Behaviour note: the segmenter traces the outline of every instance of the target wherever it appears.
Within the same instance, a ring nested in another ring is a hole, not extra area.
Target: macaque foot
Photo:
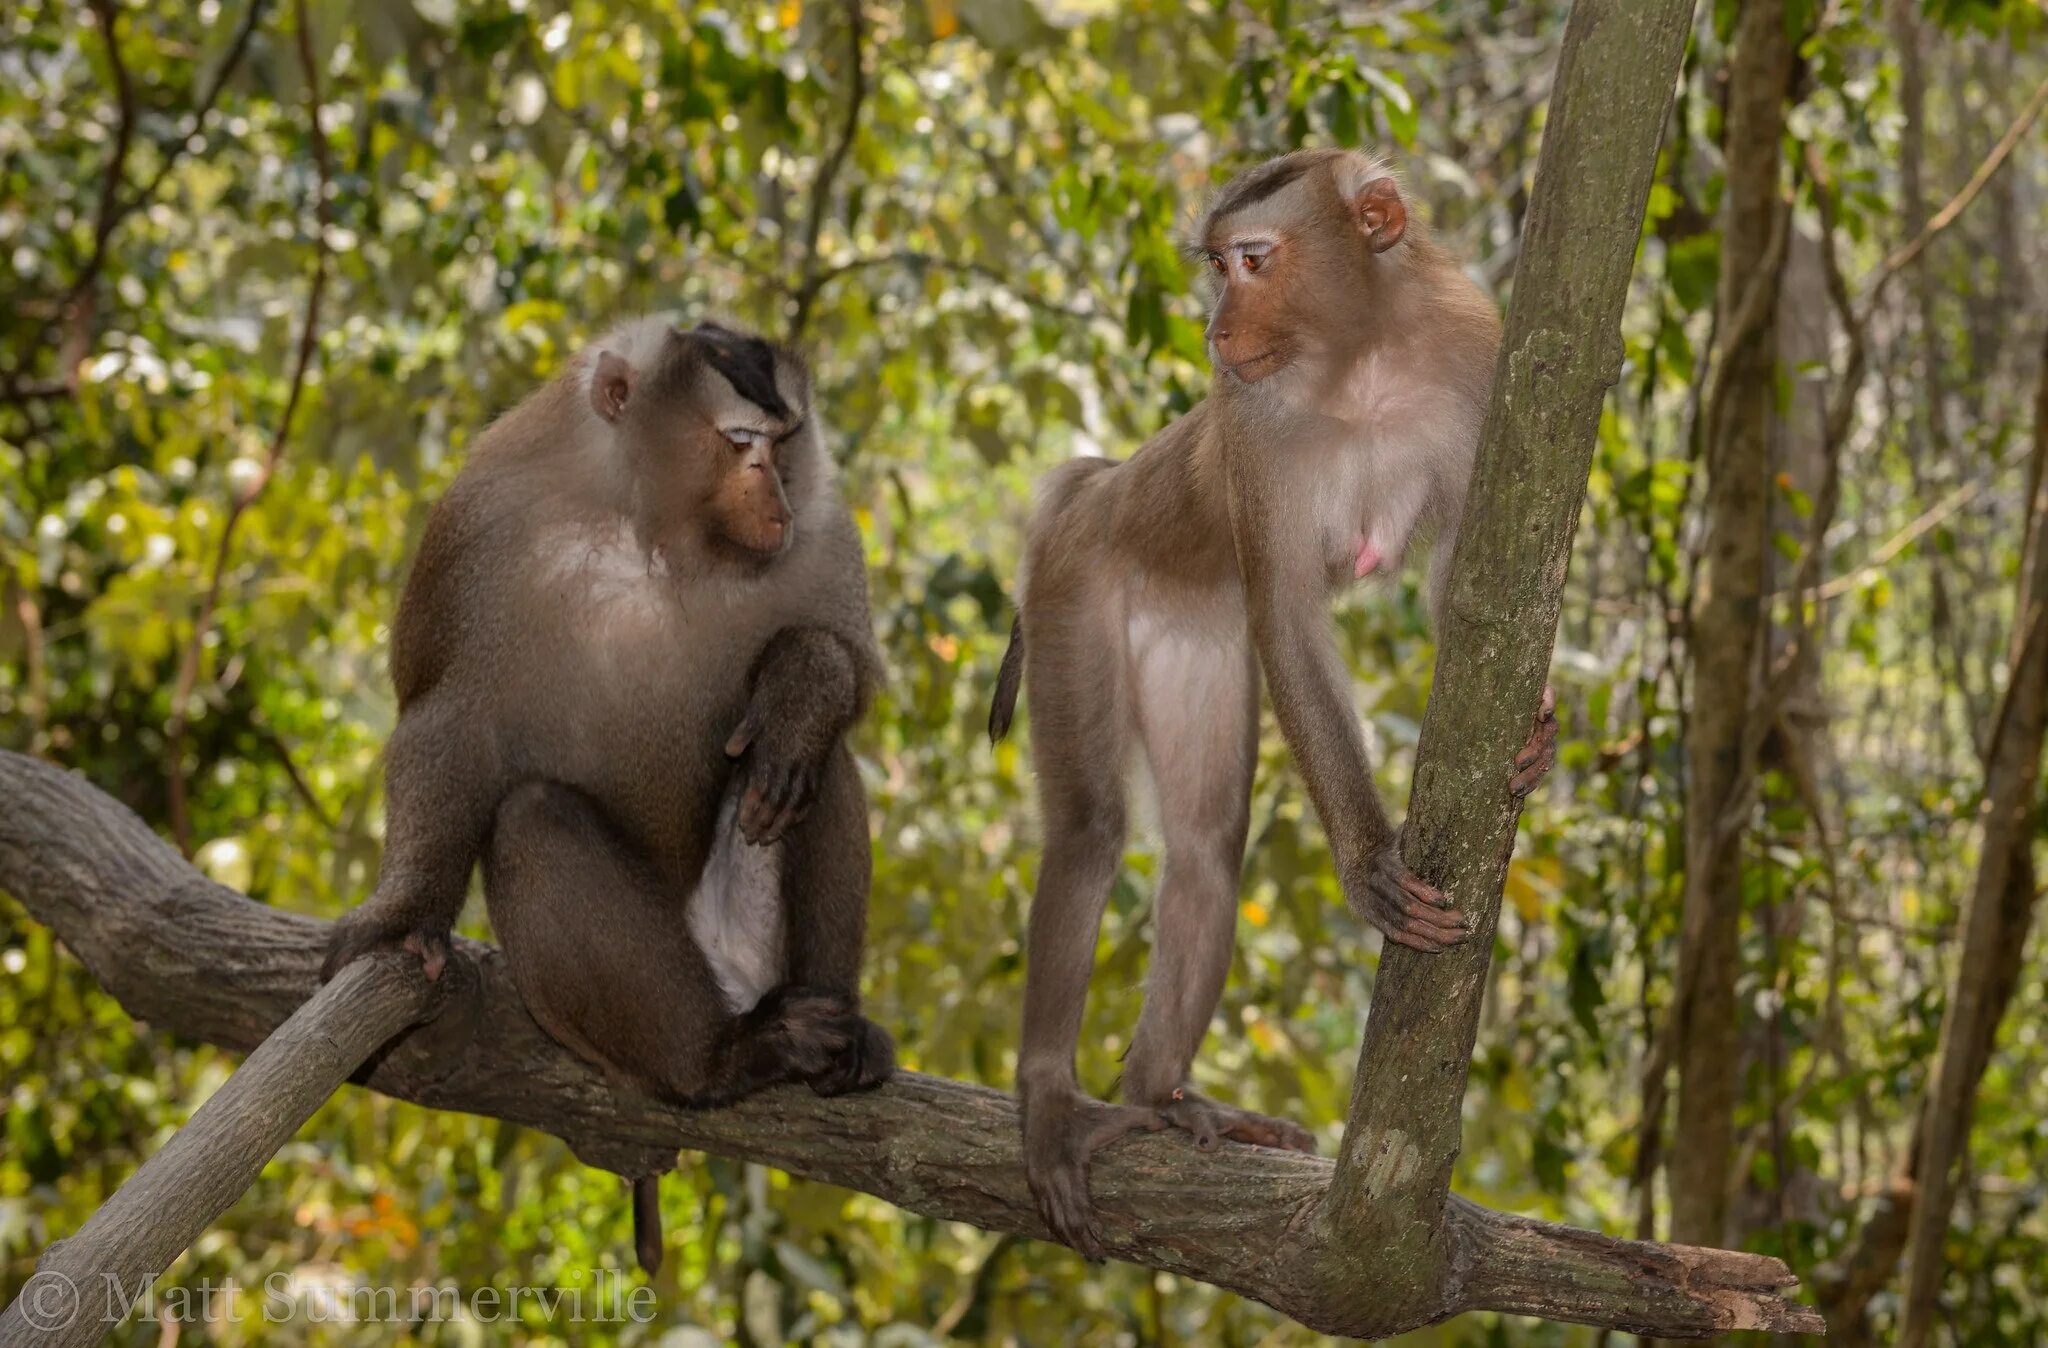
[[[451,956],[451,938],[448,930],[430,931],[381,919],[373,911],[374,900],[339,918],[334,925],[321,971],[322,982],[329,981],[344,967],[358,958],[380,948],[399,948],[420,958],[423,973],[429,981],[438,980]]]
[[[1132,1133],[1158,1131],[1169,1125],[1159,1111],[1150,1108],[1111,1105],[1072,1092],[1049,1099],[1039,1096],[1029,1101],[1024,1108],[1024,1161],[1028,1183],[1042,1217],[1055,1239],[1071,1246],[1092,1261],[1106,1257],[1090,1202],[1088,1168],[1093,1152]]]
[[[807,1082],[821,1095],[837,1095],[879,1084],[893,1069],[893,1047],[886,1033],[860,1015],[852,999],[844,995],[787,983],[770,991],[742,1020],[741,1034],[764,1040],[787,1078]]]
[[[1516,799],[1526,797],[1555,764],[1558,725],[1555,713],[1556,699],[1554,689],[1546,684],[1530,738],[1514,760],[1515,773],[1510,782],[1511,792]]]
[[[1374,862],[1368,882],[1364,916],[1391,941],[1428,953],[1436,953],[1468,939],[1471,934],[1470,920],[1452,907],[1450,898],[1409,871],[1394,847],[1388,846]]]
[[[858,1029],[849,1039],[847,1048],[821,1073],[808,1079],[808,1084],[820,1097],[831,1097],[873,1089],[888,1080],[894,1069],[893,1043],[888,1033],[873,1022],[857,1016]]]
[[[1175,1090],[1170,1101],[1160,1107],[1158,1112],[1173,1126],[1191,1134],[1199,1151],[1214,1152],[1225,1139],[1248,1144],[1315,1154],[1317,1149],[1314,1137],[1305,1127],[1287,1120],[1221,1104],[1183,1087]]]

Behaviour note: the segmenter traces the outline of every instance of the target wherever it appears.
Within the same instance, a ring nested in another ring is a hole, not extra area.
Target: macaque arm
[[[1234,499],[1232,514],[1252,638],[1282,732],[1299,763],[1341,871],[1348,877],[1393,839],[1393,827],[1374,784],[1360,726],[1349,698],[1324,607],[1325,585],[1313,537],[1299,531],[1286,535],[1271,525],[1244,517],[1251,512]]]
[[[336,924],[324,970],[327,977],[356,957],[382,945],[402,946],[420,956],[430,978],[437,977],[449,953],[448,935],[462,907],[472,869],[488,836],[502,789],[494,746],[478,733],[475,717],[455,699],[428,694],[408,707],[386,748],[386,836],[384,856],[375,892]]]
[[[1333,852],[1344,893],[1350,905],[1392,939],[1425,950],[1437,950],[1463,937],[1465,925],[1441,894],[1409,873],[1400,860],[1393,826],[1371,776],[1371,766],[1330,630],[1321,540],[1299,524],[1272,517],[1275,496],[1274,488],[1272,462],[1247,463],[1237,454],[1230,459],[1230,517],[1246,599],[1250,632],[1282,732],[1299,764]]]
[[[742,794],[738,821],[744,838],[758,845],[772,844],[805,816],[815,798],[827,759],[859,713],[863,700],[861,662],[853,645],[840,633],[824,627],[787,627],[776,634],[756,661],[746,713],[725,744],[727,756],[740,760],[738,784]]]

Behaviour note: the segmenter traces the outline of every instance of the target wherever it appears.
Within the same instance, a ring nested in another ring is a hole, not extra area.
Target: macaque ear
[[[1368,182],[1353,199],[1353,209],[1374,253],[1384,252],[1398,243],[1405,233],[1408,214],[1398,186],[1392,177],[1379,177]]]
[[[625,409],[637,374],[632,365],[616,353],[607,350],[600,352],[590,386],[590,397],[593,410],[606,422],[616,422]]]

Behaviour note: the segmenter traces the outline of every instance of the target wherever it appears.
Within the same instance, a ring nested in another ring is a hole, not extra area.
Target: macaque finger
[[[773,813],[768,804],[764,787],[760,785],[750,785],[742,799],[738,820],[743,836],[751,843],[758,843],[765,828],[772,818]]]
[[[754,715],[750,712],[733,731],[724,747],[724,752],[728,758],[737,758],[744,754],[758,733],[759,728]]]
[[[1387,939],[1401,945],[1426,953],[1440,953],[1448,947],[1446,943],[1431,938],[1415,930],[1395,926],[1385,930]]]
[[[1462,934],[1470,929],[1470,921],[1466,915],[1454,909],[1439,908],[1420,903],[1412,899],[1404,899],[1399,906],[1400,911],[1409,919],[1411,924],[1434,928],[1449,932]]]
[[[1416,898],[1440,908],[1447,908],[1451,906],[1452,900],[1440,890],[1419,878],[1410,872],[1404,872],[1399,879],[1400,888]]]

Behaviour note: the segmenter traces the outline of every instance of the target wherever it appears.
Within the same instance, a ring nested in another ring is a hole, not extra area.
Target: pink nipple
[[[1357,541],[1354,562],[1354,579],[1362,579],[1374,571],[1381,562],[1381,553],[1362,535]]]

